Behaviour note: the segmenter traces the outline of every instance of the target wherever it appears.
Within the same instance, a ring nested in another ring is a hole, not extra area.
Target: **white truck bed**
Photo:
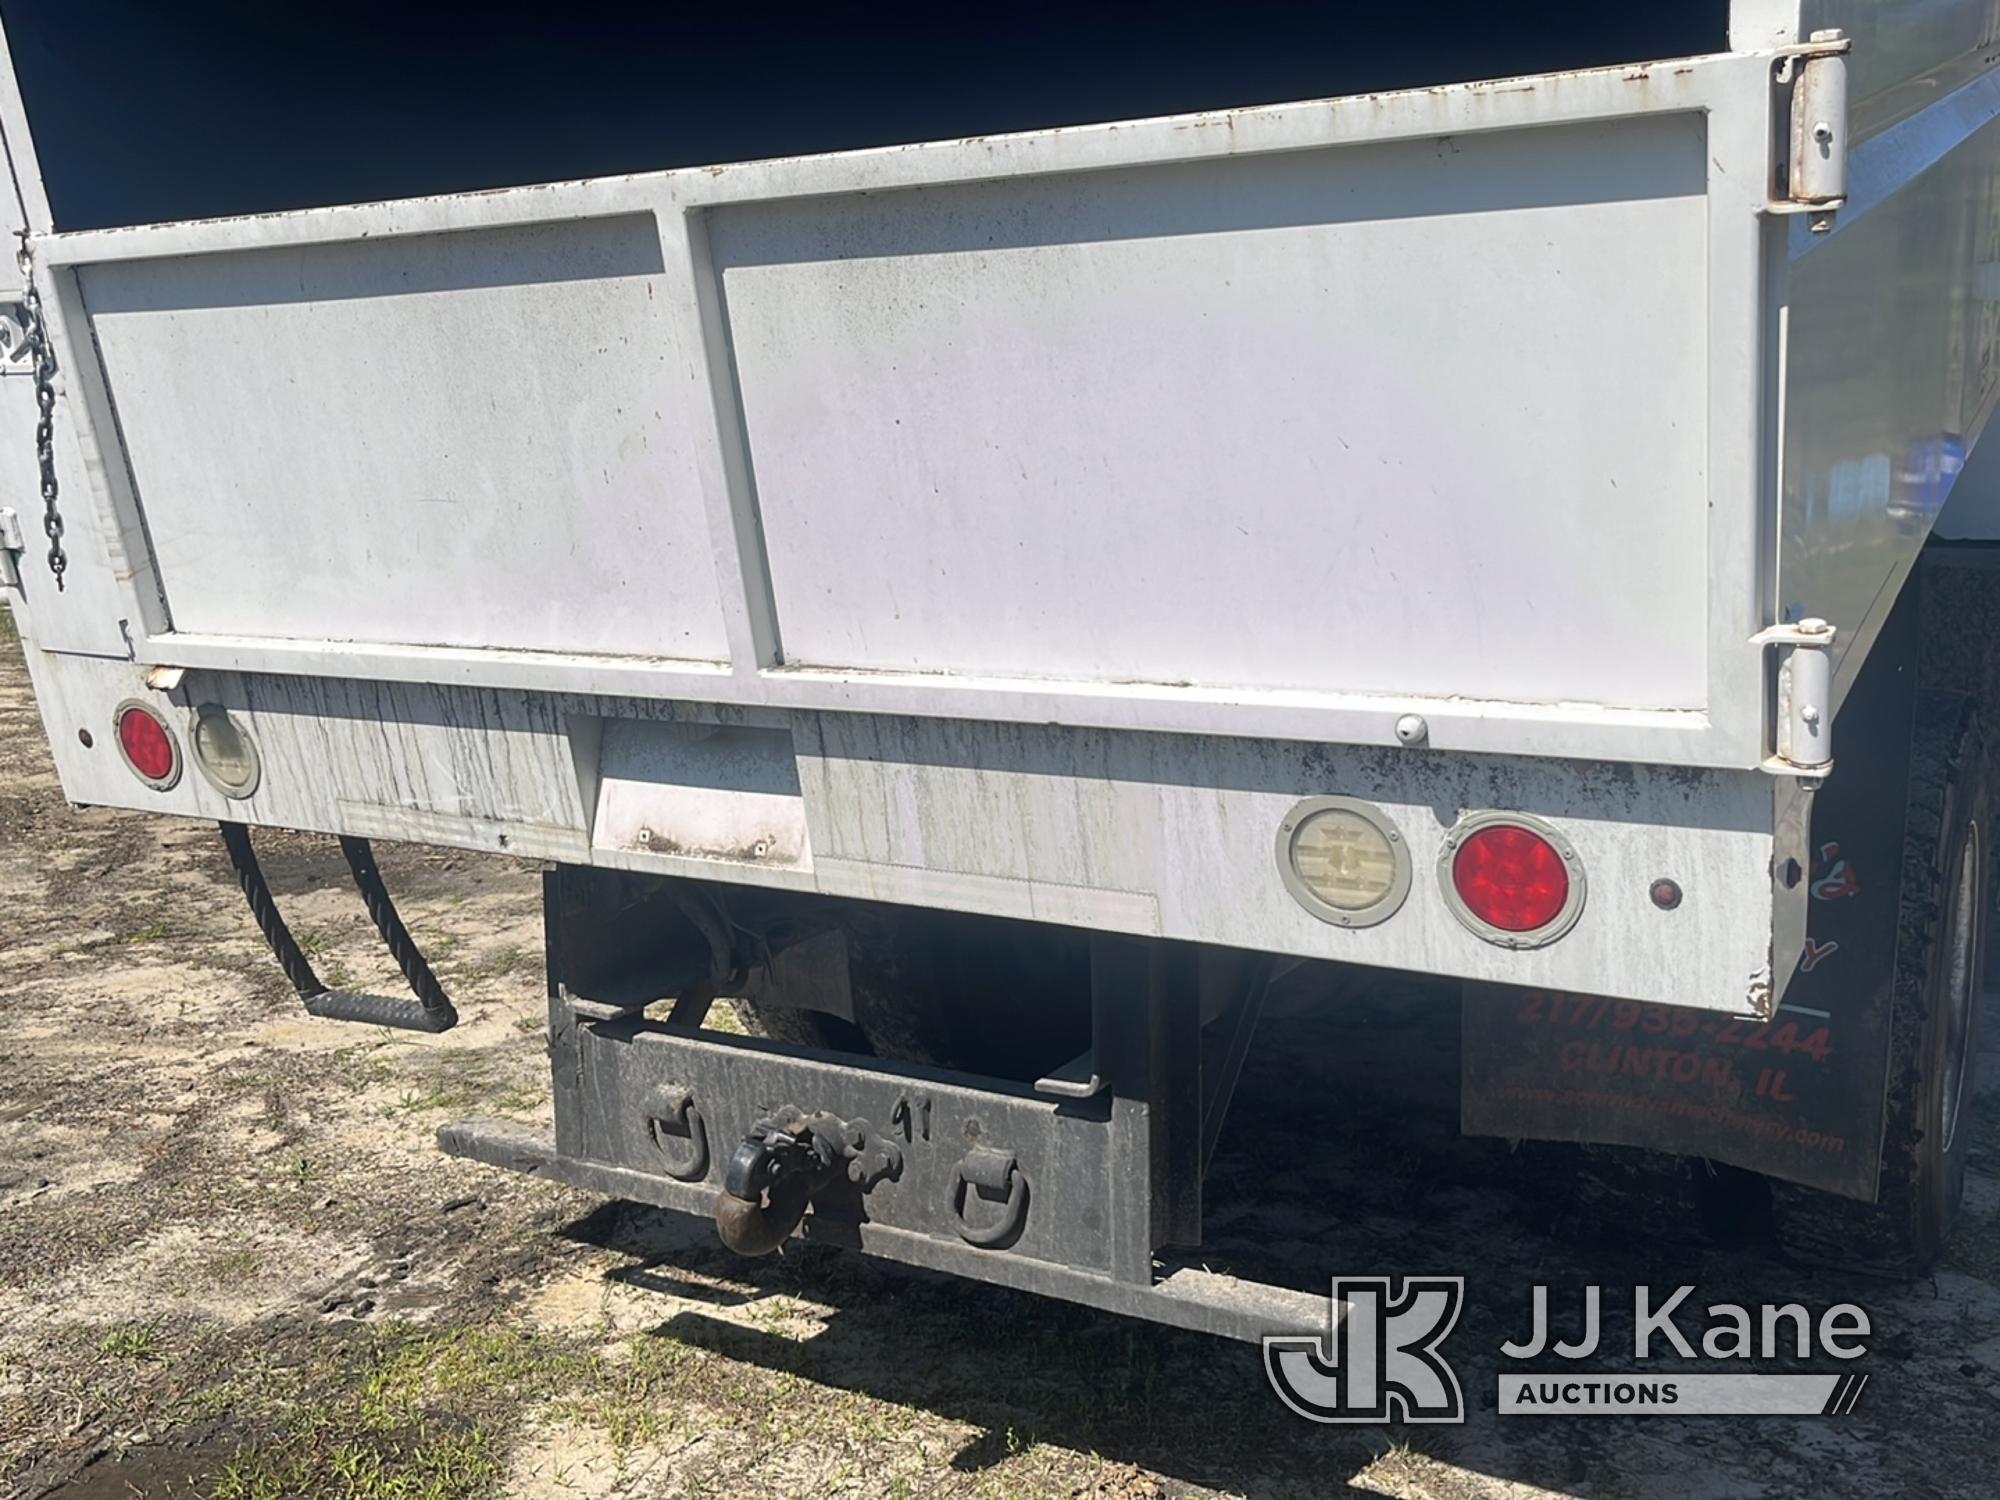
[[[1782,26],[1745,5],[1735,51],[1639,65],[420,199],[136,227],[51,231],[17,96],[2,113],[62,372],[62,491],[70,569],[58,594],[30,547],[15,600],[66,789],[76,799],[797,887],[1730,1010],[1769,1009],[1797,957],[1806,894],[1773,874],[1805,856],[1805,787],[1775,760],[1772,624],[1817,615],[1838,628],[1842,692],[1987,413],[1991,339],[1957,358],[1981,374],[1949,385],[1935,334],[1976,280],[1990,230],[1928,236],[1910,227],[1993,177],[2000,87],[1985,73],[1853,145],[1853,199],[1820,235],[1780,197]],[[1582,854],[1590,905],[1569,937],[1532,951],[1496,947],[1452,920],[1434,873],[1459,813],[1498,806],[1548,819]],[[1271,850],[1288,808],[1324,793],[1374,801],[1406,836],[1419,880],[1405,913],[1362,932],[1328,926],[1286,895]],[[259,792],[237,804],[194,775],[161,792],[132,779],[104,732],[117,703],[154,692],[225,705],[252,726],[264,765]],[[1908,288],[1893,326],[1839,320],[1856,291],[1896,274]],[[16,377],[0,380],[0,440],[19,471],[33,400]],[[1647,899],[1662,873],[1691,895],[1671,914]]]
[[[1682,65],[296,214],[58,236],[40,254],[66,277],[65,322],[84,320],[124,447],[121,534],[144,522],[151,564],[121,602],[176,665],[431,678],[447,658],[462,682],[1386,744],[1397,712],[1420,705],[1438,746],[1749,766],[1762,758],[1764,700],[1757,623],[1755,340],[1716,345],[1715,323],[1755,329],[1763,182],[1709,172],[1710,150],[1766,160],[1763,61],[1727,57]],[[1737,140],[1718,129],[1732,88],[1745,96]]]

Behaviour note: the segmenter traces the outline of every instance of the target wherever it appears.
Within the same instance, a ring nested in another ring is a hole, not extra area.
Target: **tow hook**
[[[950,1200],[961,1238],[977,1248],[992,1248],[1009,1242],[1020,1230],[1025,1213],[1029,1183],[1012,1153],[976,1144],[954,1169]],[[975,1227],[967,1214],[968,1187],[1003,1199],[1000,1218],[990,1225]]]
[[[646,1103],[644,1116],[650,1138],[668,1175],[682,1181],[698,1182],[707,1175],[710,1157],[705,1121],[690,1092],[681,1085],[667,1083],[656,1088]]]
[[[864,1190],[880,1179],[899,1176],[903,1162],[899,1146],[879,1134],[866,1119],[846,1121],[823,1111],[809,1116],[789,1104],[753,1127],[731,1156],[714,1212],[718,1233],[725,1246],[743,1256],[762,1256],[776,1251],[798,1226],[814,1195],[842,1175]]]

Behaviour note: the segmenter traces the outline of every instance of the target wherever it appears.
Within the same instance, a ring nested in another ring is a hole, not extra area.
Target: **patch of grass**
[[[487,1097],[483,1106],[487,1111],[504,1115],[516,1115],[533,1113],[539,1106],[544,1096],[539,1092],[517,1087],[504,1089]]]
[[[226,1380],[189,1391],[167,1407],[164,1414],[174,1426],[204,1425],[218,1421],[230,1413],[244,1396],[236,1382]]]
[[[164,1345],[154,1324],[123,1324],[108,1330],[99,1341],[97,1353],[102,1357],[136,1362],[161,1358]]]
[[[11,606],[0,605],[0,645],[14,646],[18,644],[20,639],[18,627],[13,617]]]
[[[438,1111],[492,1110],[518,1111],[535,1108],[543,1095],[539,1075],[527,1080],[513,1061],[490,1049],[476,1052],[410,1059],[394,1078],[377,1078],[373,1082],[398,1084],[397,1098],[380,1109],[386,1119]]]
[[[482,966],[489,977],[500,977],[514,972],[530,962],[529,955],[517,946],[509,945],[500,950]]]
[[[477,1429],[467,1432],[418,1432],[405,1443],[344,1442],[299,1458],[266,1449],[243,1450],[231,1458],[208,1493],[217,1500],[280,1500],[303,1495],[343,1496],[356,1500],[447,1500],[492,1494],[504,1468],[486,1434]]]
[[[261,1252],[249,1246],[240,1246],[223,1252],[210,1259],[206,1266],[206,1274],[212,1282],[225,1285],[249,1279],[264,1270],[265,1258]]]
[[[695,1354],[662,1336],[635,1339],[623,1358],[610,1359],[576,1339],[505,1326],[438,1330],[391,1323],[337,1350],[255,1424],[262,1436],[240,1448],[210,1484],[213,1500],[269,1500],[309,1493],[351,1500],[470,1500],[496,1493],[524,1412],[549,1407],[559,1418],[607,1427],[617,1453],[656,1437],[673,1419],[672,1387]]]
[[[455,984],[470,987],[505,978],[539,962],[539,955],[528,953],[516,945],[507,945],[484,957],[467,955],[463,962],[453,961],[451,965],[452,980]],[[430,956],[434,961],[442,961],[459,946],[448,934],[440,934],[438,938],[427,945]]]
[[[385,1086],[394,1079],[396,1071],[394,1063],[378,1044],[365,1049],[344,1049],[334,1055],[336,1060],[354,1082],[363,1086]]]
[[[434,1079],[418,1087],[402,1090],[396,1103],[385,1110],[386,1115],[411,1114],[436,1110],[461,1110],[485,1098],[478,1079]]]
[[[294,931],[293,936],[301,952],[306,956],[321,979],[332,989],[345,989],[351,987],[352,979],[351,973],[340,959],[333,956],[334,939],[326,930],[315,928],[301,928]]]
[[[145,943],[159,940],[168,934],[165,922],[157,922],[128,934],[106,934],[59,944],[50,950],[51,957],[60,958],[81,954],[88,954],[119,946]]]
[[[608,1369],[601,1364],[602,1402],[595,1416],[605,1425],[615,1450],[621,1453],[631,1447],[656,1441],[673,1422],[674,1410],[658,1398],[686,1373],[695,1357],[688,1347],[664,1335],[642,1335],[626,1345],[627,1358]]]
[[[564,1385],[589,1383],[598,1361],[566,1340],[503,1326],[459,1328],[436,1333],[414,1329],[394,1330],[384,1337],[359,1392],[360,1412],[370,1425],[384,1429],[395,1426],[415,1406],[507,1389],[530,1395],[550,1394]]]

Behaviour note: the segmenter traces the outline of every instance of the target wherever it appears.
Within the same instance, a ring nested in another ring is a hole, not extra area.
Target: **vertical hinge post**
[[[0,588],[17,589],[21,586],[18,565],[19,556],[26,550],[17,510],[10,507],[0,507]]]
[[[1815,776],[1824,776],[1832,765],[1832,647],[1837,631],[1825,620],[1810,618],[1791,624],[1771,627],[1752,638],[1754,644],[1781,648],[1785,653],[1778,670],[1775,727],[1776,770]]]
[[[1842,30],[1814,31],[1806,43],[1779,51],[1775,74],[1777,82],[1791,86],[1789,139],[1783,198],[1769,206],[1773,213],[1802,213],[1808,215],[1810,231],[1818,235],[1831,231],[1836,213],[1847,199],[1848,114],[1847,56],[1853,43]]]

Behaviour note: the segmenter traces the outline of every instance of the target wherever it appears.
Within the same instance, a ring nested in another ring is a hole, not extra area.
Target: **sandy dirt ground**
[[[1260,1250],[1266,1272],[1310,1288],[1342,1270],[1466,1274],[1473,1285],[1453,1349],[1474,1411],[1462,1427],[1321,1428],[1282,1410],[1253,1350],[816,1249],[749,1264],[728,1257],[703,1225],[442,1157],[430,1144],[437,1125],[466,1114],[545,1118],[539,882],[531,866],[426,850],[382,849],[384,872],[465,1017],[441,1039],[392,1034],[303,1017],[243,910],[212,827],[63,804],[10,629],[0,613],[0,1454],[0,1495],[473,1497],[734,1495],[1390,1496],[1992,1496],[2000,1441],[2000,1099],[1982,1100],[1966,1222],[1947,1266],[1920,1286],[1888,1286],[1788,1265],[1754,1223],[1701,1226],[1677,1169],[1612,1171],[1577,1152],[1459,1140],[1452,1111],[1454,1014],[1447,998],[1414,986],[1362,996],[1327,1029],[1265,1028],[1210,1201],[1211,1222]],[[1524,1330],[1527,1286],[1698,1284],[1705,1299],[1860,1301],[1874,1316],[1868,1399],[1846,1419],[1499,1419],[1490,1408],[1498,1342]],[[383,989],[395,982],[329,840],[267,838],[273,888],[325,977]],[[1264,1189],[1276,1176],[1295,1189],[1281,1208]]]

